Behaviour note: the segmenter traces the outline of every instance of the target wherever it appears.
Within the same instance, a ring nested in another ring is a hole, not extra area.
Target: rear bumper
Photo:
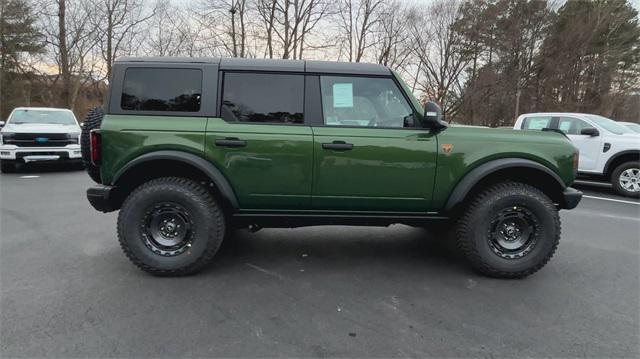
[[[577,207],[582,198],[583,194],[582,192],[570,187],[566,187],[562,194],[562,201],[560,204],[560,209],[573,209]]]
[[[111,212],[116,210],[119,208],[116,204],[114,193],[115,187],[111,186],[100,185],[96,185],[87,189],[87,198],[90,204],[97,210],[103,212]]]

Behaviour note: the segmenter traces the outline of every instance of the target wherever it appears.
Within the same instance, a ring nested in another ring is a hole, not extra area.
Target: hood
[[[640,148],[640,133],[627,133],[619,135],[613,134],[608,134],[608,137],[604,139],[614,144],[618,143],[622,144],[622,143],[630,145],[635,148]]]
[[[79,125],[75,124],[66,125],[62,124],[36,124],[32,123],[24,124],[15,124],[9,123],[2,128],[1,132],[20,133],[80,133],[81,129]]]

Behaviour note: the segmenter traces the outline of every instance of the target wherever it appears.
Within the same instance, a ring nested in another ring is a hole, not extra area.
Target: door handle
[[[322,148],[324,149],[341,151],[345,151],[352,150],[353,148],[353,144],[351,143],[347,143],[343,141],[334,141],[331,143],[322,143]]]
[[[215,145],[221,147],[245,147],[246,145],[246,141],[233,137],[228,137],[224,139],[219,139],[215,140]]]

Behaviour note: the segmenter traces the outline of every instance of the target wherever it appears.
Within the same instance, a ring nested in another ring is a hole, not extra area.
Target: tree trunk
[[[64,104],[66,106],[73,110],[73,105],[71,99],[71,87],[72,87],[67,43],[66,36],[66,0],[58,0],[58,36],[60,55],[60,70],[63,82],[63,87],[61,97]]]

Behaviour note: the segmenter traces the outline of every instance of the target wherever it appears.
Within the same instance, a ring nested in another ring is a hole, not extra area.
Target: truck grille
[[[78,139],[74,137],[70,137],[64,133],[16,133],[11,136],[2,138],[4,143],[14,145],[21,147],[63,147],[70,144],[78,144]]]

